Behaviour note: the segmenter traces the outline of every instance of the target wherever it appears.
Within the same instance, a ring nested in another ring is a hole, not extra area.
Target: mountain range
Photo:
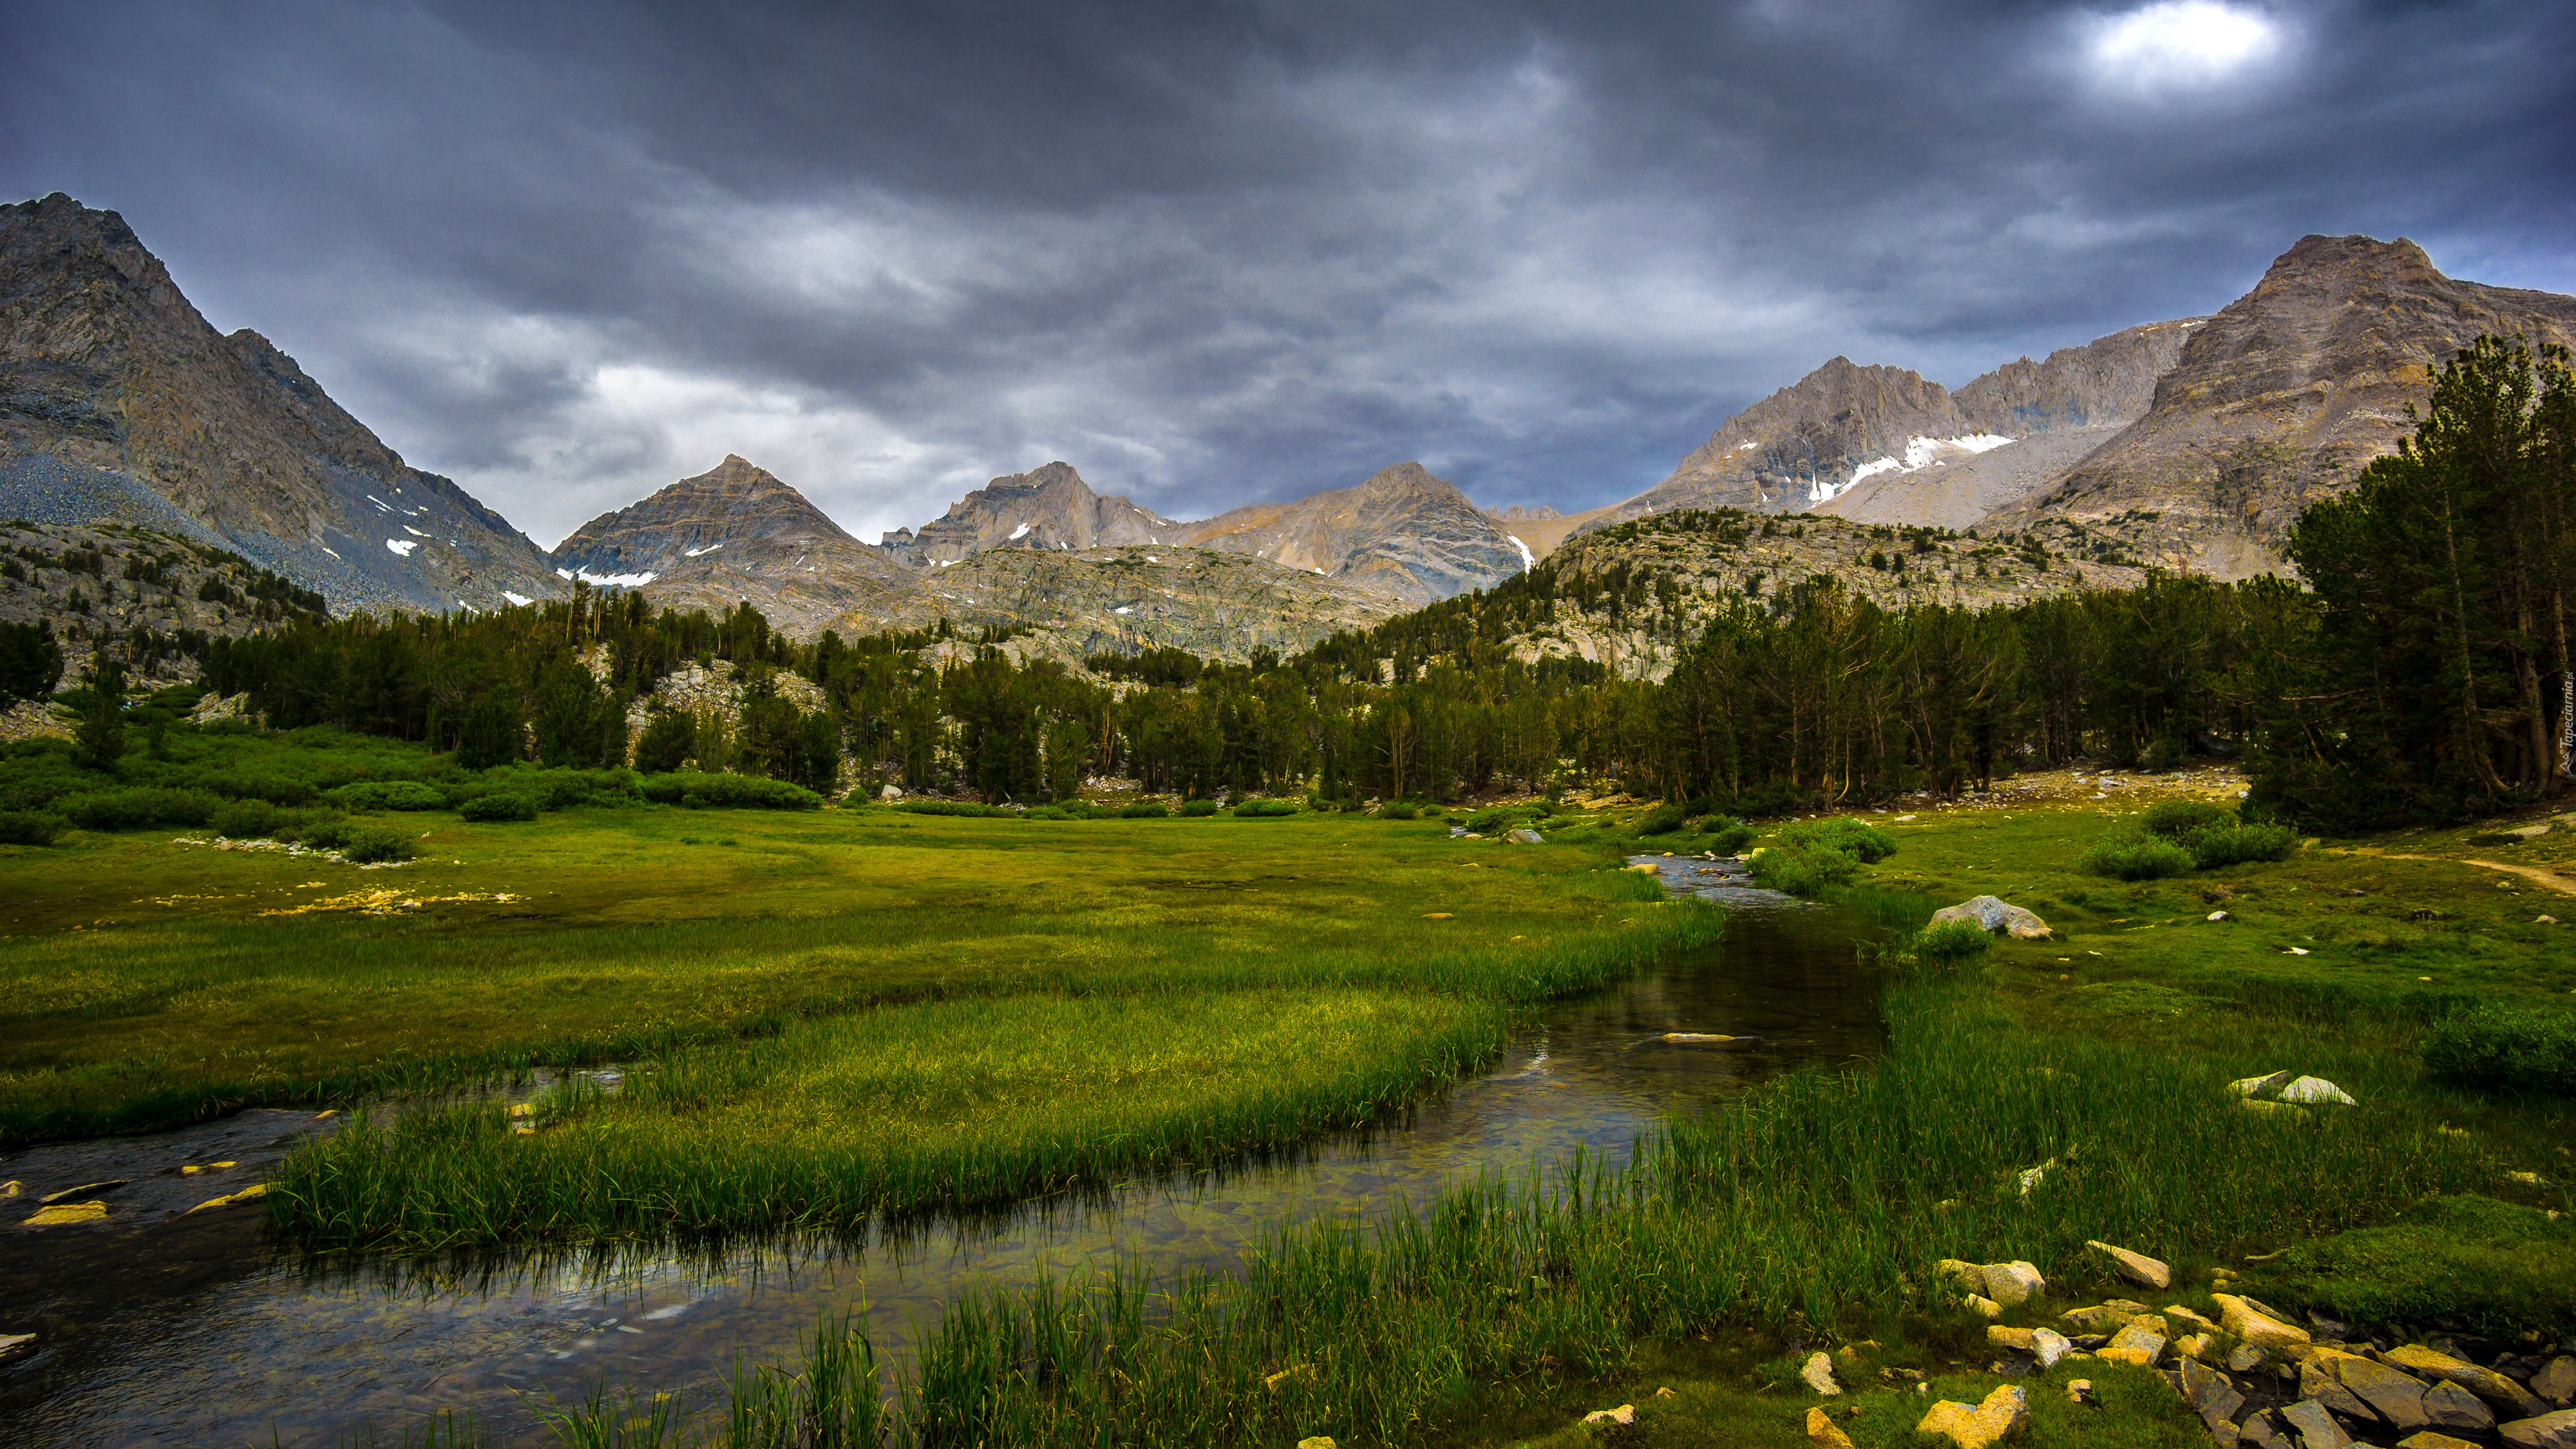
[[[2576,298],[2451,280],[2412,242],[2312,235],[2280,257],[2253,290],[2211,316],[2148,323],[1988,372],[1954,391],[1909,370],[1835,359],[1731,417],[1651,489],[1590,512],[1486,511],[1417,462],[1398,463],[1348,487],[1183,521],[1090,487],[1069,462],[993,479],[920,527],[861,542],[775,475],[738,456],[583,525],[548,553],[449,480],[411,468],[257,332],[213,330],[120,218],[59,195],[0,208],[0,514],[51,525],[126,524],[229,550],[321,593],[336,610],[503,608],[590,586],[640,589],[661,603],[719,609],[747,599],[795,634],[959,623],[1031,630],[1065,653],[1172,646],[1236,658],[1314,639],[1507,579],[1583,535],[1686,509],[1821,515],[1869,530],[1969,529],[2112,564],[2131,558],[2233,578],[2276,567],[2290,522],[2395,444],[2441,363],[2483,332],[2576,345]],[[1863,547],[1809,549],[1827,572],[1861,568]],[[2072,587],[2083,574],[2061,569],[2045,586]]]

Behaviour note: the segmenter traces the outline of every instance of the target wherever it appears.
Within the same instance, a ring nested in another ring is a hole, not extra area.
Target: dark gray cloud
[[[1731,412],[1835,354],[1911,366],[1954,385],[2005,359],[2224,304],[2302,233],[2411,234],[2454,276],[2576,291],[2576,9],[2527,3],[2201,0],[1935,5],[1818,0],[1692,5],[1015,3],[719,6],[493,3],[161,5],[20,2],[0,14],[15,79],[0,97],[0,191],[62,191],[122,211],[217,326],[261,329],[417,464],[450,473],[544,541],[732,450],[772,467],[861,534],[926,518],[985,477],[1065,457],[1097,485],[1183,515],[1345,483],[1415,457],[1487,502],[1593,506],[1650,486]]]

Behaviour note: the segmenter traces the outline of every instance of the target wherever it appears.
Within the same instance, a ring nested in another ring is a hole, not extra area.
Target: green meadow
[[[395,868],[193,843],[187,830],[74,834],[50,847],[0,847],[11,943],[0,966],[0,1141],[147,1128],[258,1103],[345,1105],[399,1093],[406,1104],[295,1158],[269,1198],[283,1223],[318,1240],[414,1247],[537,1236],[705,1232],[846,1220],[870,1211],[1004,1199],[1060,1189],[1141,1165],[1279,1147],[1436,1089],[1495,1049],[1513,1013],[1534,1000],[1598,985],[1719,926],[1715,912],[1671,904],[1596,853],[1451,841],[1446,824],[1343,817],[1063,820],[949,818],[878,810],[692,810],[636,804],[479,825],[442,813],[357,815],[359,825],[403,833],[417,858]],[[435,1105],[442,1093],[522,1073],[612,1062],[626,1066],[623,1089],[547,1092],[533,1121],[513,1124],[498,1103]]]

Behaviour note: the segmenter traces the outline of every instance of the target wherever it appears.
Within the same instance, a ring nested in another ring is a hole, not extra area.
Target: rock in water
[[[2028,1419],[2028,1391],[2016,1386],[2002,1386],[1994,1390],[1975,1408],[1948,1400],[1937,1402],[1916,1426],[1916,1433],[1945,1435],[1960,1449],[1985,1449],[2018,1431]]]
[[[1964,903],[1936,911],[1931,919],[1931,925],[1962,920],[1973,922],[1986,931],[2005,930],[2015,939],[2043,939],[2052,935],[2051,929],[2044,920],[2026,909],[2012,905],[1992,895],[1980,895]]]
[[[37,1213],[24,1220],[23,1226],[30,1228],[43,1228],[104,1220],[109,1214],[108,1206],[100,1201],[73,1203],[54,1203],[44,1207]]]
[[[2087,1247],[2109,1259],[2117,1273],[2129,1282],[2159,1290],[2168,1289],[2171,1283],[2171,1270],[2165,1262],[2099,1241],[2088,1241]]]

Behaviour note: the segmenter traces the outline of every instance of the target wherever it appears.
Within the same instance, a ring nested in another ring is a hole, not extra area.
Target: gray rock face
[[[154,497],[228,548],[325,595],[338,608],[488,609],[563,592],[531,542],[449,480],[410,468],[285,355],[254,331],[216,334],[121,218],[57,195],[0,208],[0,502],[31,492],[38,507],[9,510],[37,521],[80,525],[109,519],[167,528]]]
[[[2137,326],[2033,362],[2027,356],[1972,381],[1954,393],[1904,368],[1856,365],[1840,356],[1729,420],[1657,487],[1614,510],[1611,521],[1678,508],[1824,509],[1858,487],[1870,488],[1869,522],[1974,521],[1978,515],[1943,500],[1951,469],[1972,469],[2003,483],[2007,498],[2044,485],[2079,455],[2048,449],[2052,465],[2034,473],[2021,469],[2012,448],[2035,437],[2090,430],[2097,439],[2147,413],[2158,377],[2173,365],[2189,332],[2205,318]],[[1978,452],[1910,445],[1983,434],[2013,439],[2016,444]],[[1986,509],[2006,500],[1981,487],[1966,492]],[[1857,478],[1856,473],[1884,458],[1890,465]]]
[[[1932,925],[1961,920],[1971,921],[1985,931],[2005,930],[2016,939],[2042,939],[2052,935],[2052,930],[2045,921],[2034,913],[1989,895],[1981,895],[1963,903],[1936,911],[1931,918]],[[2150,1286],[2162,1287],[2167,1285],[2159,1283]]]
[[[1181,529],[1179,540],[1201,547],[1262,558],[1293,568],[1312,572],[1416,606],[1488,586],[1521,572],[1530,560],[1495,519],[1475,507],[1455,486],[1429,473],[1419,463],[1407,462],[1385,469],[1354,488],[1322,492],[1290,503],[1251,505]]]
[[[953,565],[978,552],[1004,547],[1073,552],[1106,546],[1180,542],[1179,524],[1139,507],[1123,496],[1096,495],[1071,465],[1058,460],[1025,474],[997,477],[950,507],[946,514],[917,531],[899,530],[884,536],[882,546],[902,561],[927,566]]]

